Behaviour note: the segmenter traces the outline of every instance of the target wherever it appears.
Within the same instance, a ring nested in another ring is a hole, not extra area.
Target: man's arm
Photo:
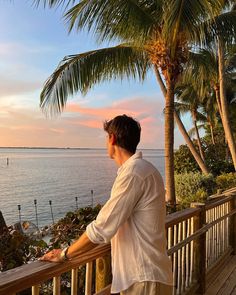
[[[98,245],[93,243],[92,244],[85,231],[85,233],[68,248],[67,255],[66,255],[68,259],[70,259],[80,255],[96,247]],[[49,252],[42,256],[39,260],[44,261],[58,262],[62,262],[63,260],[61,256],[62,249],[53,249],[53,250]]]

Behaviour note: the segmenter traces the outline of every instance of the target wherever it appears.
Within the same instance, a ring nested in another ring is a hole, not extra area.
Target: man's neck
[[[119,167],[123,165],[133,154],[134,153],[129,152],[126,150],[122,148],[118,147],[116,147],[115,152],[113,158],[116,163]]]

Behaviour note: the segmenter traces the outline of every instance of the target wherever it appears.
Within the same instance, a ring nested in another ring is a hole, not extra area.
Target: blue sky
[[[164,117],[162,113],[164,106],[164,99],[151,72],[144,84],[133,81],[114,81],[95,86],[84,98],[80,93],[69,99],[67,108],[59,117],[50,119],[45,117],[39,107],[39,94],[46,79],[53,71],[64,56],[106,46],[108,44],[96,45],[94,37],[84,32],[73,32],[68,36],[67,27],[62,17],[64,11],[60,8],[54,9],[45,8],[41,5],[37,8],[33,5],[33,1],[16,0],[12,1],[2,0],[0,4],[0,146],[28,146],[73,147],[104,147],[104,133],[101,126],[103,121],[121,113],[126,113],[138,119],[143,127],[141,148],[164,148]],[[175,147],[184,142],[182,137],[176,129],[175,134]],[[190,120],[186,117],[185,121]]]

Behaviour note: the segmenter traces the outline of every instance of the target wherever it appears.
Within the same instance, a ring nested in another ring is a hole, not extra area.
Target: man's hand
[[[91,242],[88,237],[86,233],[86,231],[85,233],[69,247],[67,252],[66,255],[67,259],[69,259],[69,260],[77,256],[83,255],[86,252],[96,247],[97,245]],[[55,249],[47,253],[40,258],[38,259],[41,261],[61,262],[63,262],[65,260],[61,254],[63,250],[61,249]]]
[[[58,262],[63,262],[63,258],[61,256],[62,249],[53,249],[53,250],[47,253],[38,259],[41,261],[45,261]]]

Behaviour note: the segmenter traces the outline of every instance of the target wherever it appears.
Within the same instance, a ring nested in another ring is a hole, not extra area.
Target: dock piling
[[[54,225],[54,219],[52,207],[52,202],[50,199],[49,202],[51,213],[52,221]]]
[[[35,210],[36,218],[36,223],[38,229],[39,227],[38,223],[38,219],[37,206],[37,201],[38,200],[34,199]]]

